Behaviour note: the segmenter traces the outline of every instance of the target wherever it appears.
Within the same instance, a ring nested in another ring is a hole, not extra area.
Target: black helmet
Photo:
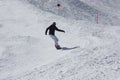
[[[53,22],[53,25],[56,25],[56,22]]]

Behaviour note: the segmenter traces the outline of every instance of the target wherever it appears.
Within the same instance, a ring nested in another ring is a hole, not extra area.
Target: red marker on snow
[[[98,20],[99,16],[98,18],[99,15],[97,10],[96,15],[96,22],[98,25]]]
[[[58,9],[57,13],[58,12],[59,15],[60,11],[61,4],[57,3],[59,4],[56,5]]]

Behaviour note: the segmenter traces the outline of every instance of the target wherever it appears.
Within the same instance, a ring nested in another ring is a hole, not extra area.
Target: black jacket
[[[49,35],[55,35],[55,30],[62,32],[66,32],[65,31],[57,28],[56,25],[53,24],[47,28],[45,32],[46,36],[47,34],[48,29],[49,31]]]

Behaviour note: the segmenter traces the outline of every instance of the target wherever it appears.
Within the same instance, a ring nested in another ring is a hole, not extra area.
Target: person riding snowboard
[[[45,34],[46,36],[49,29],[49,34],[52,39],[54,40],[56,49],[61,49],[61,48],[58,43],[59,40],[58,39],[55,35],[55,31],[58,31],[66,33],[65,32],[65,31],[57,28],[56,26],[56,22],[52,22],[54,23],[47,28],[46,29]]]

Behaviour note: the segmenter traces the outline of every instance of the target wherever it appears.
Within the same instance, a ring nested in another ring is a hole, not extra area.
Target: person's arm
[[[47,31],[49,30],[49,27],[48,27],[45,32],[45,35],[47,35]]]
[[[65,31],[57,28],[56,26],[56,30],[62,32],[66,33],[65,32]]]

